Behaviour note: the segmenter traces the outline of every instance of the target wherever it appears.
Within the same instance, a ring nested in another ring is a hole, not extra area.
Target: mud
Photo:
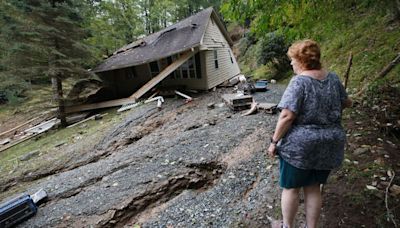
[[[230,89],[221,89],[214,92],[200,94],[191,102],[185,105],[182,99],[167,98],[160,112],[151,103],[132,109],[126,119],[109,131],[103,139],[87,153],[75,153],[68,162],[53,170],[36,170],[31,178],[22,177],[9,182],[15,184],[33,181],[27,192],[32,193],[43,187],[49,194],[49,200],[40,206],[37,215],[19,226],[22,227],[127,227],[138,224],[144,227],[211,227],[241,226],[264,227],[270,223],[270,219],[279,216],[279,188],[277,184],[277,161],[267,158],[264,151],[275,126],[277,115],[270,115],[260,112],[254,115],[242,117],[240,112],[234,113],[225,106],[208,109],[206,105],[212,102],[222,103],[221,95]],[[278,102],[283,91],[284,87],[272,84],[270,91],[254,95],[257,101]]]

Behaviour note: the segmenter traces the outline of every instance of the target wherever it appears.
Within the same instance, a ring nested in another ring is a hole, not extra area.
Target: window
[[[218,62],[218,57],[217,50],[214,50],[214,64],[216,69],[220,68],[219,67]]]
[[[196,75],[194,61],[194,57],[192,57],[186,62],[188,62],[189,76],[191,78],[196,78]]]
[[[181,68],[182,78],[188,78],[188,61],[186,61],[186,62],[182,64],[180,68]]]

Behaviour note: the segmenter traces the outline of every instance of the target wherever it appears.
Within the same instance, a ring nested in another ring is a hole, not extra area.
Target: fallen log
[[[387,65],[384,68],[378,75],[378,76],[374,78],[374,80],[384,78],[396,65],[400,63],[400,53],[398,53],[398,55]],[[360,97],[368,87],[369,83],[366,83],[362,88],[355,96],[356,97]]]

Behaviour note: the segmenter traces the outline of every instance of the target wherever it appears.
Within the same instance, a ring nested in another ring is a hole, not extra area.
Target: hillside
[[[102,110],[107,116],[69,128],[52,130],[0,153],[0,200],[24,192],[32,193],[42,187],[50,194],[48,200],[39,206],[38,214],[20,227],[81,227],[85,226],[102,227],[268,227],[272,220],[281,218],[280,193],[278,182],[278,161],[266,157],[267,140],[273,133],[278,115],[270,115],[260,111],[253,115],[241,116],[242,112],[233,112],[222,103],[221,94],[232,92],[231,88],[220,88],[190,95],[195,98],[190,104],[179,98],[168,98],[160,111],[153,103],[144,104],[123,113],[117,113],[115,109]],[[394,227],[400,224],[400,93],[400,63],[381,79],[376,76],[400,51],[400,22],[387,7],[382,7],[382,1],[344,1],[333,0],[323,5],[315,1],[279,1],[276,12],[271,9],[272,18],[262,18],[270,4],[242,7],[243,15],[251,15],[252,23],[246,27],[244,21],[232,20],[228,27],[235,44],[234,50],[244,74],[254,78],[279,79],[277,84],[270,84],[269,91],[253,94],[257,101],[278,102],[292,73],[285,54],[287,46],[295,40],[309,38],[320,41],[324,67],[336,72],[344,79],[349,53],[353,54],[348,90],[355,102],[354,106],[343,113],[343,121],[348,139],[343,167],[334,171],[324,188],[321,227]],[[7,104],[0,104],[0,133],[10,129],[54,107],[49,81],[31,85]],[[304,198],[301,202],[297,226],[304,227]],[[64,80],[64,89],[68,91],[76,79]],[[229,20],[229,13],[222,7],[224,19]],[[299,8],[293,7],[292,2],[306,4]],[[120,33],[114,31],[105,35],[113,37]],[[116,19],[120,12],[112,7]],[[268,23],[273,30],[262,27]],[[101,25],[98,30],[108,32]],[[209,103],[216,103],[214,108],[209,107]],[[129,28],[121,22],[120,28]],[[235,3],[248,1],[230,0]],[[365,86],[365,91],[356,95]]]

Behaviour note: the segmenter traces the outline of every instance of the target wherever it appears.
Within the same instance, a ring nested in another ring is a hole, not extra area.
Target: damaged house
[[[81,110],[115,106],[134,102],[154,87],[181,88],[200,90],[208,90],[239,74],[240,70],[230,47],[232,42],[220,18],[212,8],[208,8],[164,29],[127,45],[114,52],[110,57],[92,70],[101,78],[105,86],[112,89],[113,97],[121,99],[104,102],[98,105],[93,104],[78,108]]]

